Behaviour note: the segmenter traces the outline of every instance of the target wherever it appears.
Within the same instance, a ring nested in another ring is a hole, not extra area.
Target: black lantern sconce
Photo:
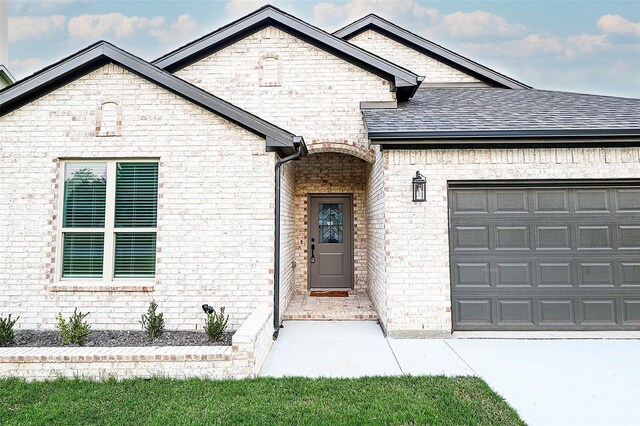
[[[421,175],[419,171],[416,171],[416,176],[412,179],[413,187],[413,202],[426,202],[426,178],[422,175]]]

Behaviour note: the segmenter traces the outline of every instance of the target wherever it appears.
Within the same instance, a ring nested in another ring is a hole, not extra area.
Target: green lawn
[[[42,424],[121,425],[144,424],[170,425],[179,424],[251,424],[260,425],[275,424],[298,425],[333,424],[399,424],[506,425],[523,424],[516,412],[511,408],[479,378],[430,376],[416,377],[403,376],[353,379],[316,379],[294,378],[278,379],[264,378],[238,381],[178,380],[160,379],[92,382],[79,380],[59,380],[36,383],[29,383],[19,380],[0,380],[0,424]]]

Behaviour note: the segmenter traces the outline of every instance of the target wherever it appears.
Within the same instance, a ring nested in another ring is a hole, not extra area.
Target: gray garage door
[[[455,330],[591,330],[640,329],[640,186],[627,185],[610,186],[547,185],[520,187],[501,184],[481,187],[464,184],[452,185],[449,190],[450,224],[450,247],[453,325]]]

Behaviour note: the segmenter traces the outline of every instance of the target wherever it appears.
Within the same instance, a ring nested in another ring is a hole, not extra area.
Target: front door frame
[[[354,289],[354,277],[355,273],[354,252],[354,222],[353,193],[309,193],[307,197],[307,213],[306,217],[307,221],[307,259],[306,263],[307,271],[307,286],[308,290],[312,290],[311,281],[310,265],[311,241],[311,222],[310,218],[311,198],[329,198],[340,197],[349,198],[349,206],[351,214],[350,232],[348,238],[350,238],[351,248],[350,259],[351,263],[350,286],[344,289]],[[325,291],[327,288],[323,288]]]

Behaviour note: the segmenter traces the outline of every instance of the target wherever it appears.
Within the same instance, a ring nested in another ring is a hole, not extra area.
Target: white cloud
[[[601,17],[597,22],[597,26],[606,33],[615,34],[631,35],[640,36],[640,23],[633,22],[626,19],[617,14],[615,15],[608,14]]]
[[[295,1],[293,0],[229,0],[225,6],[225,9],[227,16],[234,19],[251,13],[266,5],[271,5],[284,10],[297,16],[300,15],[294,12],[295,6]]]
[[[522,23],[511,24],[503,17],[484,11],[474,11],[472,12],[457,12],[445,15],[440,23],[433,28],[429,29],[428,33],[444,33],[453,38],[466,38],[495,35],[504,37],[521,35],[525,33],[526,28]]]
[[[536,34],[531,34],[523,38],[495,43],[463,43],[462,46],[466,49],[497,57],[516,58],[526,57],[536,55],[544,55],[563,56],[569,59],[575,58],[576,56],[588,54],[601,50],[610,46],[605,35],[593,35],[585,34],[560,37],[556,36],[543,36]]]
[[[321,26],[333,25],[339,26],[347,24],[370,13],[374,13],[391,20],[401,26],[408,21],[427,27],[424,31],[427,35],[442,34],[455,38],[462,38],[492,35],[505,36],[518,36],[525,33],[526,27],[520,23],[511,24],[503,17],[483,11],[465,12],[459,12],[443,15],[436,9],[422,6],[414,0],[351,0],[343,4],[337,4],[333,2],[322,2],[315,5],[313,9],[314,22]]]
[[[43,68],[44,66],[44,61],[39,58],[33,57],[31,58],[14,60],[10,60],[8,66],[9,70],[14,77],[18,79],[21,79]]]
[[[127,16],[120,13],[110,13],[99,15],[82,15],[71,18],[68,24],[68,29],[69,33],[72,37],[95,38],[99,38],[108,35],[114,35],[118,38],[121,38],[133,35],[137,30],[149,30],[162,27],[166,20],[162,17],[149,18],[134,16]]]
[[[375,13],[380,15],[389,17],[416,14],[423,18],[427,17],[431,14],[438,12],[433,9],[425,8],[419,5],[412,0],[352,0],[348,2],[340,5],[332,2],[320,2],[313,6],[313,21],[319,25],[338,25],[345,24],[360,18],[369,13]]]
[[[63,30],[66,22],[65,16],[61,15],[52,15],[50,16],[13,16],[8,18],[8,30],[9,42],[14,42],[33,39],[41,39],[57,31]]]
[[[201,28],[201,24],[188,14],[180,15],[176,21],[174,22],[167,28],[154,29],[150,30],[150,34],[162,42],[166,44],[179,42],[191,35],[197,30]]]

